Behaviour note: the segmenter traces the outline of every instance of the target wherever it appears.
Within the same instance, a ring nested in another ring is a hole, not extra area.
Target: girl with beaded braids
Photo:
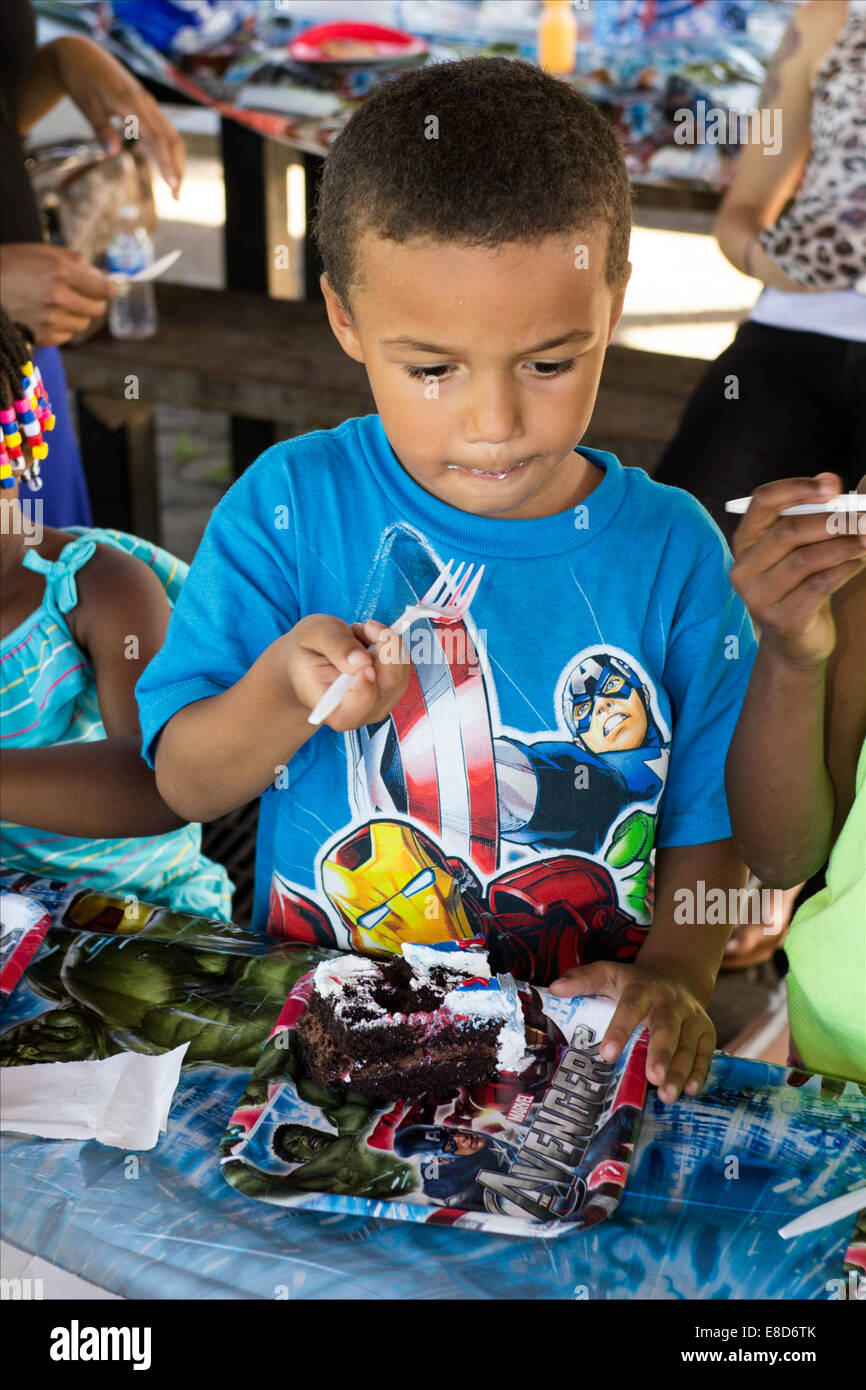
[[[39,469],[51,423],[50,404],[31,360],[29,332],[0,310],[0,606],[0,763],[3,785],[3,818],[0,822],[0,869],[64,880],[84,880],[96,890],[229,920],[231,885],[224,868],[201,855],[201,825],[184,823],[160,798],[152,772],[140,756],[141,739],[134,689],[138,676],[160,646],[188,567],[158,547],[120,532],[74,526],[62,531],[42,524]],[[21,501],[18,490],[24,481],[32,494]]]

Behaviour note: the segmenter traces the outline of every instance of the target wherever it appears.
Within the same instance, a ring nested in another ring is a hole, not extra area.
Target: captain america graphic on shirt
[[[622,812],[636,804],[654,805],[663,789],[669,741],[654,710],[648,681],[638,675],[634,665],[610,649],[583,652],[566,675],[561,696],[562,717],[571,737],[569,742],[549,737],[527,741],[504,735],[494,739],[502,838],[527,845],[538,851],[567,848],[596,855],[603,847]]]
[[[627,820],[627,851],[649,858],[655,816],[667,772],[670,738],[651,682],[633,655],[602,639],[572,653],[552,686],[549,707],[536,710],[541,722],[553,716],[555,727],[515,728],[500,716],[499,682],[514,683],[513,672],[497,670],[495,653],[480,638],[470,613],[457,625],[419,618],[404,641],[412,658],[409,688],[385,720],[346,734],[351,762],[349,797],[357,814],[405,817],[439,837],[445,852],[458,855],[489,875],[504,863],[564,850],[604,857],[616,836],[616,826]],[[357,614],[389,622],[409,603],[417,603],[445,566],[424,537],[402,522],[383,535]]]

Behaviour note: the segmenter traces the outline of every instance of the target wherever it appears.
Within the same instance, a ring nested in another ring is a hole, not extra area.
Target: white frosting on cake
[[[335,998],[335,1012],[340,1014],[342,1000],[347,984],[358,991],[351,1002],[363,1002],[363,1004],[380,1015],[386,1011],[372,999],[372,988],[380,976],[379,968],[373,960],[353,954],[347,954],[323,961],[316,967],[313,979],[313,987],[323,998]]]
[[[412,968],[418,978],[418,984],[426,984],[430,977],[433,968],[442,968],[469,976],[490,977],[490,968],[486,953],[478,950],[454,951],[443,951],[432,946],[413,943],[402,943],[401,948],[403,957]]]
[[[509,975],[500,975],[495,977],[500,989],[458,989],[450,991],[445,996],[444,1005],[453,1012],[479,1020],[503,1019],[503,1027],[498,1038],[498,1066],[500,1071],[519,1072],[527,1065],[523,1011],[514,979]]]
[[[523,1013],[515,982],[509,974],[493,977],[500,988],[454,988],[445,993],[440,1007],[451,1013],[479,1022],[502,1020],[503,1025],[498,1037],[497,1065],[500,1071],[520,1072],[530,1062],[526,1049]],[[384,1021],[398,1023],[403,1021],[403,1014],[391,1014],[373,999],[373,988],[382,977],[379,965],[370,958],[348,953],[320,962],[314,973],[313,988],[321,997],[333,999],[335,1015],[341,1015],[345,1007],[361,1006],[369,1016],[354,1021],[352,1026],[358,1028],[378,1026]],[[401,947],[403,957],[414,973],[412,986],[418,988],[431,983],[432,969],[439,968],[470,978],[492,979],[487,953],[476,950],[445,952],[428,946],[405,942]],[[408,1020],[421,1022],[425,1014],[411,1014]],[[345,997],[347,986],[351,991],[349,999]]]

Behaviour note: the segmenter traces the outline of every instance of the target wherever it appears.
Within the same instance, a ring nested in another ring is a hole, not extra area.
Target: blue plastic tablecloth
[[[716,1055],[705,1093],[667,1108],[649,1099],[631,1175],[619,1208],[610,1219],[584,1233],[555,1240],[532,1240],[285,1210],[245,1198],[226,1185],[218,1170],[217,1149],[226,1121],[246,1082],[238,1073],[183,1074],[171,1110],[168,1129],[155,1150],[134,1157],[96,1142],[48,1141],[7,1134],[2,1139],[2,1221],[6,1239],[118,1294],[142,1298],[551,1299],[555,1298],[829,1299],[840,1277],[851,1220],[783,1242],[776,1230],[797,1213],[861,1183],[866,1165],[866,1103],[852,1085],[837,1099],[822,1098],[817,1078],[798,1090],[788,1086],[784,1069]]]

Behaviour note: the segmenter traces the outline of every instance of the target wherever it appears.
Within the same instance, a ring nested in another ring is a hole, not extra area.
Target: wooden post
[[[122,529],[159,545],[160,533],[156,447],[153,407],[145,402],[119,400],[112,396],[78,393],[78,421],[80,445],[95,525]]]

